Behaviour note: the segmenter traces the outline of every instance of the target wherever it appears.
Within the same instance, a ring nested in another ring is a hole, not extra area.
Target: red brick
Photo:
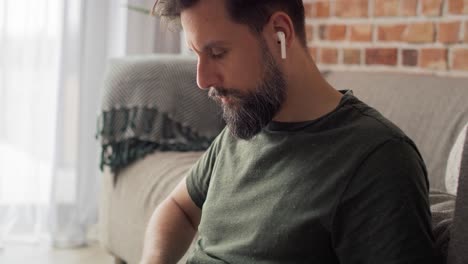
[[[308,50],[310,55],[313,59],[315,62],[317,58],[317,48],[315,47],[309,47]]]
[[[455,43],[459,41],[459,36],[461,24],[460,22],[450,22],[446,23],[439,23],[438,28],[438,41],[444,43]]]
[[[453,64],[451,68],[455,70],[461,70],[468,71],[468,49],[466,48],[461,48],[457,49],[453,49],[452,52]]]
[[[406,28],[402,35],[402,40],[405,41],[412,43],[421,43],[434,42],[434,35],[435,31],[434,24],[430,22],[427,22],[423,23],[419,23],[409,24]]]
[[[315,7],[313,3],[304,3],[304,7],[305,15],[306,18],[313,18],[314,14],[315,16],[315,11],[314,9]]]
[[[393,66],[397,64],[398,49],[394,48],[371,48],[366,50],[366,64],[369,65],[388,65]]]
[[[361,51],[358,49],[344,49],[343,58],[343,63],[349,65],[353,64],[354,65],[359,65],[361,62]]]
[[[306,25],[306,30],[307,42],[310,42],[314,40],[314,27],[311,25]]]
[[[327,64],[337,64],[338,60],[338,50],[334,48],[321,48],[320,51],[320,63]]]
[[[330,5],[329,1],[319,1],[315,3],[315,9],[316,13],[315,16],[321,18],[330,16]]]
[[[422,6],[422,12],[424,15],[431,16],[441,16],[442,6],[443,1],[441,0],[421,0]]]
[[[312,3],[304,3],[305,13],[306,18],[310,18],[311,19],[319,17],[320,18],[329,17],[330,15],[330,5],[329,1],[324,0],[320,0]]]
[[[465,26],[464,38],[464,42],[467,43],[468,43],[468,20],[466,23],[465,21],[465,25],[464,28]]]
[[[426,49],[421,49],[420,53],[419,66],[423,68],[431,69],[436,70],[446,70],[447,68],[447,50],[444,48],[424,48]]]
[[[401,41],[403,32],[405,31],[406,27],[406,25],[402,24],[397,24],[395,25],[383,25],[378,27],[378,40],[381,41]]]
[[[449,0],[449,12],[453,14],[468,14],[468,0]]]
[[[417,10],[418,0],[403,0],[401,1],[400,10],[400,14],[403,16],[416,16],[417,14]]]
[[[407,49],[402,51],[402,61],[404,66],[417,66],[418,62],[418,51],[413,49]]]
[[[345,40],[346,36],[346,25],[328,25],[326,29],[326,39],[332,41]]]
[[[368,42],[372,41],[372,33],[373,29],[372,25],[368,24],[360,24],[356,25],[353,25],[349,26],[350,36],[350,40],[354,42]]]
[[[346,36],[346,25],[320,25],[319,29],[319,33],[320,39],[325,40],[337,41],[338,40],[344,40]]]
[[[336,16],[341,17],[368,17],[368,0],[336,0]]]
[[[399,4],[400,0],[375,0],[375,6],[374,15],[378,17],[387,16],[398,16],[399,6]]]

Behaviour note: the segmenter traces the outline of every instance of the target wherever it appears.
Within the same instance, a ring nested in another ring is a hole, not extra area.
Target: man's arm
[[[143,254],[141,264],[168,264],[177,263],[187,250],[191,243],[197,231],[201,216],[201,210],[194,203],[189,195],[186,184],[186,179],[184,178],[169,196],[157,208],[154,212],[148,224],[145,236]]]

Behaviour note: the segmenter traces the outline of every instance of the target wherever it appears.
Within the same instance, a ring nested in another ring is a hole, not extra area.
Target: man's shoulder
[[[337,149],[344,150],[348,153],[352,153],[355,158],[362,161],[369,155],[387,143],[396,141],[404,143],[397,145],[403,148],[408,145],[413,148],[418,152],[417,148],[413,141],[394,123],[379,112],[379,111],[354,97],[342,110],[339,114],[339,122],[336,122],[334,127],[331,133],[336,141]]]
[[[368,105],[353,95],[351,91],[346,93],[337,109],[314,122],[312,122],[310,126],[305,127],[303,131],[312,135],[317,133],[324,134],[329,134],[336,137],[341,137],[358,140],[360,139],[369,140],[374,139],[379,140],[384,140],[389,138],[402,137],[406,137],[405,133],[395,124],[374,108]]]
[[[356,98],[350,105],[350,111],[353,113],[349,115],[350,120],[348,120],[350,128],[354,133],[353,134],[365,140],[373,139],[379,142],[397,138],[404,138],[410,140],[403,130],[377,110]]]

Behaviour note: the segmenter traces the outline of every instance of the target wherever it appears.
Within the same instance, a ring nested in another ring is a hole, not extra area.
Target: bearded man
[[[187,250],[198,231],[198,241],[187,263],[265,263],[382,264],[433,263],[433,239],[428,198],[429,186],[424,163],[415,145],[403,132],[374,109],[362,102],[349,91],[338,91],[327,83],[308,54],[305,30],[304,7],[301,0],[161,0],[154,5],[156,12],[167,20],[181,24],[189,47],[198,56],[197,81],[199,88],[209,90],[209,96],[221,104],[227,126],[170,196],[155,210],[147,228],[142,263],[177,263]]]

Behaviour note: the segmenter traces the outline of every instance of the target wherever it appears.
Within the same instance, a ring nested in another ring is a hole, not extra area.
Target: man
[[[155,211],[148,225],[142,263],[175,263],[182,257],[197,232],[199,236],[194,250],[189,257],[188,263],[358,263],[375,264],[432,263],[433,247],[428,200],[428,184],[424,163],[412,141],[395,126],[376,111],[360,101],[349,91],[338,92],[324,80],[307,52],[304,21],[304,8],[301,0],[161,0],[155,7],[163,17],[180,21],[185,33],[188,45],[198,55],[197,80],[199,88],[209,89],[209,95],[222,105],[227,126],[187,176]],[[285,46],[286,58],[282,57],[281,45]]]

